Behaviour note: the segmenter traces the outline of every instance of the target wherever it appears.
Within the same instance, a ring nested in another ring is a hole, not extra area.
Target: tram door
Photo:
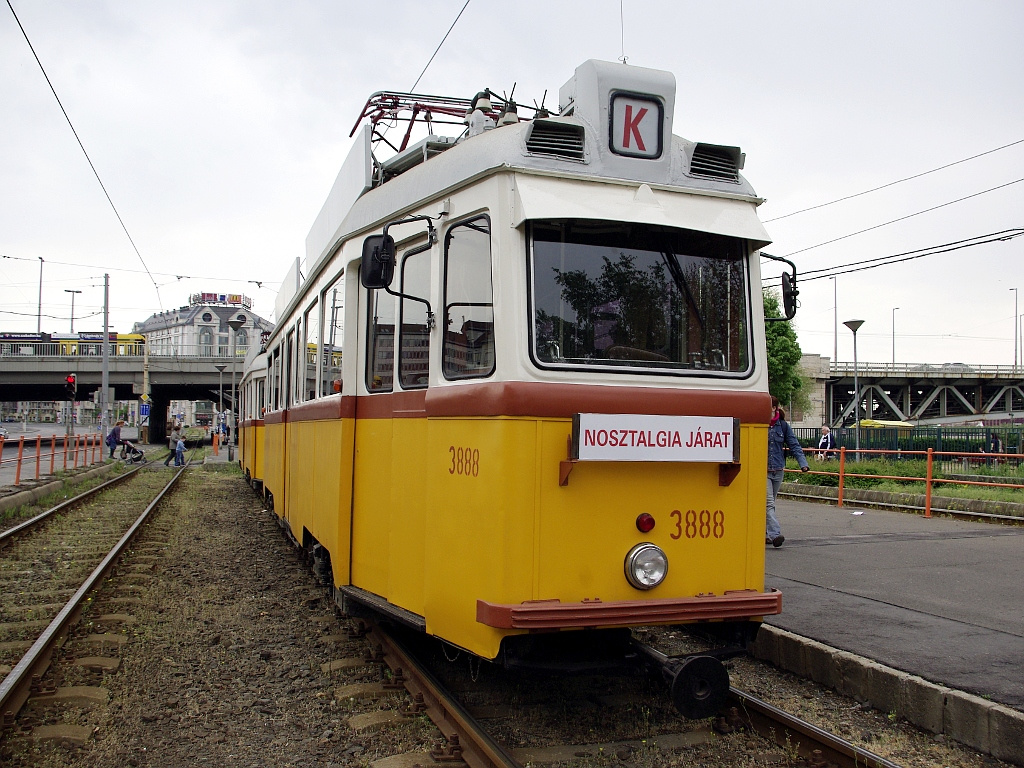
[[[426,507],[426,475],[424,457],[427,431],[425,397],[429,374],[430,333],[427,316],[431,250],[413,241],[399,253],[393,289],[402,295],[401,299],[381,289],[361,289],[360,339],[365,339],[365,353],[361,365],[362,382],[357,399],[353,484],[352,537],[352,583],[414,613],[423,614],[424,511]]]

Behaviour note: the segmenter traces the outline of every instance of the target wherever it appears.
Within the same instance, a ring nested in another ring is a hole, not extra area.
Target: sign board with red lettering
[[[611,94],[610,113],[610,127],[609,146],[614,153],[631,157],[654,159],[661,157],[663,146],[663,106],[661,101],[651,96],[620,92],[616,92]]]
[[[730,463],[739,461],[739,420],[729,417],[670,416],[643,414],[576,414],[573,419],[572,452],[571,459],[585,461],[632,461],[707,462]]]

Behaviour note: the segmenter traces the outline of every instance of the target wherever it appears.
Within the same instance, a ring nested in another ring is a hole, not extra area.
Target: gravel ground
[[[212,465],[188,470],[179,491],[174,494],[90,610],[51,674],[53,685],[100,685],[109,692],[109,703],[89,709],[29,710],[24,721],[35,725],[58,722],[85,724],[93,730],[85,745],[11,737],[0,743],[0,764],[14,768],[123,768],[127,766],[367,766],[379,758],[438,747],[443,739],[423,715],[378,729],[353,727],[362,720],[405,704],[404,694],[362,699],[343,686],[380,682],[381,670],[363,661],[367,641],[352,638],[290,543],[232,466]],[[468,666],[463,659],[452,666],[475,671],[459,690],[471,699],[494,702],[495,692],[473,688],[501,681],[512,719],[494,721],[495,730],[512,744],[594,744],[618,738],[655,738],[664,720],[669,731],[697,733],[694,744],[664,752],[644,743],[640,748],[585,751],[559,766],[610,765],[649,768],[676,766],[798,765],[790,753],[745,734],[718,735],[705,723],[682,723],[671,711],[659,687],[645,683],[626,705],[602,712],[599,692],[616,699],[615,690],[587,691],[586,679],[569,682],[563,677],[510,679],[498,670]],[[761,663],[741,658],[733,663],[733,683],[905,765],[971,768],[1000,763],[941,740]],[[108,674],[89,673],[68,663],[71,657],[96,654],[83,644],[87,635],[102,631],[101,614],[128,613],[132,619],[105,630],[122,634],[124,644],[106,643],[106,654],[120,654],[121,668]],[[644,639],[667,650],[681,650],[691,641],[682,633],[666,628],[642,632]]]

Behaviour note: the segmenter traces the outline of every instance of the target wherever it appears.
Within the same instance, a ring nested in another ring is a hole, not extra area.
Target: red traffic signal
[[[70,373],[65,378],[65,389],[67,396],[68,394],[73,401],[77,391],[77,377],[75,373]]]

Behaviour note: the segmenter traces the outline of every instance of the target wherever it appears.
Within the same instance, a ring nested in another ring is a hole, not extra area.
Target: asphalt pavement
[[[1024,711],[1024,528],[896,512],[802,502],[779,498],[779,517],[786,540],[781,548],[766,547],[766,585],[783,591],[783,613],[766,619],[766,623],[943,685]]]

